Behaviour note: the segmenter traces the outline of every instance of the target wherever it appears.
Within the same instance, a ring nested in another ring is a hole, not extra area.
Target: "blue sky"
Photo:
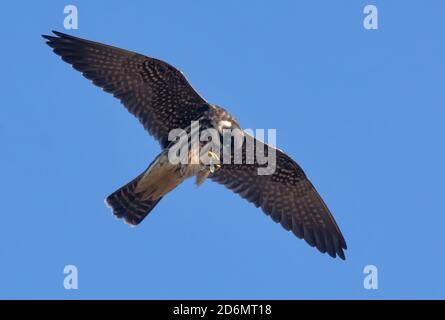
[[[194,1],[75,1],[79,11],[79,30],[63,30],[63,1],[27,2],[7,2],[2,5],[1,31],[3,40],[1,66],[2,105],[0,109],[0,179],[0,298],[285,298],[444,298],[445,266],[443,228],[445,223],[444,196],[445,43],[443,39],[444,1],[202,1]],[[39,35],[53,29],[129,49],[168,61],[183,71],[197,90],[209,101],[225,107],[247,128],[277,128],[277,145],[300,163],[331,209],[349,244],[346,263],[323,255],[288,233],[263,213],[225,188],[209,181],[197,189],[190,180],[167,196],[138,228],[130,228],[112,216],[102,199],[143,171],[160,150],[158,145],[114,98],[95,87],[51,52]],[[363,29],[363,7],[371,3],[379,8],[379,30]],[[373,264],[379,268],[379,290],[363,289],[363,267]],[[64,265],[75,264],[79,272],[79,290],[64,290]]]

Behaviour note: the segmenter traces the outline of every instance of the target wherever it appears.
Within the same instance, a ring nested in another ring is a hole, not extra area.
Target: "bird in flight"
[[[328,208],[300,166],[282,151],[253,138],[255,148],[271,150],[276,154],[276,166],[274,172],[268,175],[258,175],[258,169],[261,165],[255,156],[250,157],[245,143],[238,147],[241,151],[237,162],[234,153],[229,155],[232,161],[220,163],[216,166],[190,161],[186,164],[169,162],[169,152],[173,146],[168,134],[175,129],[184,129],[190,136],[190,125],[194,120],[203,123],[203,128],[213,128],[222,136],[224,129],[240,129],[239,122],[222,108],[209,103],[196,92],[181,72],[166,62],[126,50],[53,31],[54,35],[42,35],[55,53],[95,84],[121,101],[127,110],[137,117],[147,131],[160,143],[162,151],[142,174],[107,197],[106,202],[116,217],[124,219],[129,225],[138,225],[150,212],[163,197],[186,179],[195,175],[198,185],[208,178],[225,186],[248,201],[259,207],[276,222],[323,253],[328,253],[331,257],[345,259],[344,251],[347,247],[343,236]],[[196,159],[197,153],[190,150],[187,155],[188,160]],[[215,160],[221,160],[216,153],[209,151],[208,155]]]

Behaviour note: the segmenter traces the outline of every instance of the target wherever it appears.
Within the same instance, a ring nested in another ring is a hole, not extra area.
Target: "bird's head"
[[[244,133],[241,128],[237,120],[232,116],[223,108],[218,106],[214,106],[214,112],[213,127],[217,129],[220,135],[221,142],[224,146],[233,145],[235,150],[241,148],[244,140]]]
[[[235,129],[235,128],[240,129],[240,126],[235,118],[228,113],[224,108],[216,105],[212,105],[211,112],[212,125],[215,128],[222,134],[224,129],[228,130]]]

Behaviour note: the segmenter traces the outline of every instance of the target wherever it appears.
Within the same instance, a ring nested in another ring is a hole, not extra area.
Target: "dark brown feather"
[[[254,164],[246,164],[246,148],[243,147],[241,164],[232,164],[222,165],[221,169],[210,175],[211,179],[225,186],[260,208],[276,222],[280,223],[286,230],[292,230],[297,237],[304,238],[309,245],[314,246],[322,253],[327,253],[333,257],[338,256],[342,259],[346,259],[343,250],[347,248],[346,243],[331,213],[299,165],[283,152],[276,149],[276,171],[271,175],[259,175],[257,170],[260,166],[255,159]],[[267,145],[255,139],[256,147],[265,148]],[[234,163],[234,158],[232,154],[232,163]]]
[[[53,31],[56,36],[43,35],[48,45],[66,62],[70,64],[96,85],[118,98],[131,113],[137,117],[151,135],[157,139],[164,149],[168,144],[168,134],[173,129],[190,127],[191,121],[198,119],[208,110],[209,104],[195,91],[181,72],[172,66],[162,61],[133,52]]]

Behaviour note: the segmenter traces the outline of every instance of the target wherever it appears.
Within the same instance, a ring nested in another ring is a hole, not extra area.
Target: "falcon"
[[[191,161],[185,164],[169,162],[169,152],[174,144],[169,138],[169,133],[175,129],[182,129],[189,134],[191,122],[198,121],[205,129],[214,128],[222,137],[224,129],[241,129],[239,122],[222,108],[209,103],[196,92],[181,72],[166,62],[126,50],[53,31],[53,35],[42,36],[55,53],[95,84],[121,101],[125,108],[137,118],[148,132],[160,143],[162,151],[144,172],[106,198],[106,203],[112,210],[114,215],[131,225],[138,225],[152,210],[163,197],[185,180],[195,176],[199,185],[208,178],[221,184],[260,208],[276,222],[323,253],[328,253],[331,257],[345,259],[344,250],[348,248],[343,236],[328,208],[300,166],[282,151],[253,138],[255,148],[271,150],[276,154],[276,164],[274,172],[268,175],[258,175],[258,168],[262,166],[256,157],[250,158],[245,142],[240,145],[240,161],[235,161],[235,153],[230,154],[231,160],[228,164],[212,151],[208,152],[209,157],[220,162],[216,165]],[[191,151],[187,155],[189,161],[199,156]]]

